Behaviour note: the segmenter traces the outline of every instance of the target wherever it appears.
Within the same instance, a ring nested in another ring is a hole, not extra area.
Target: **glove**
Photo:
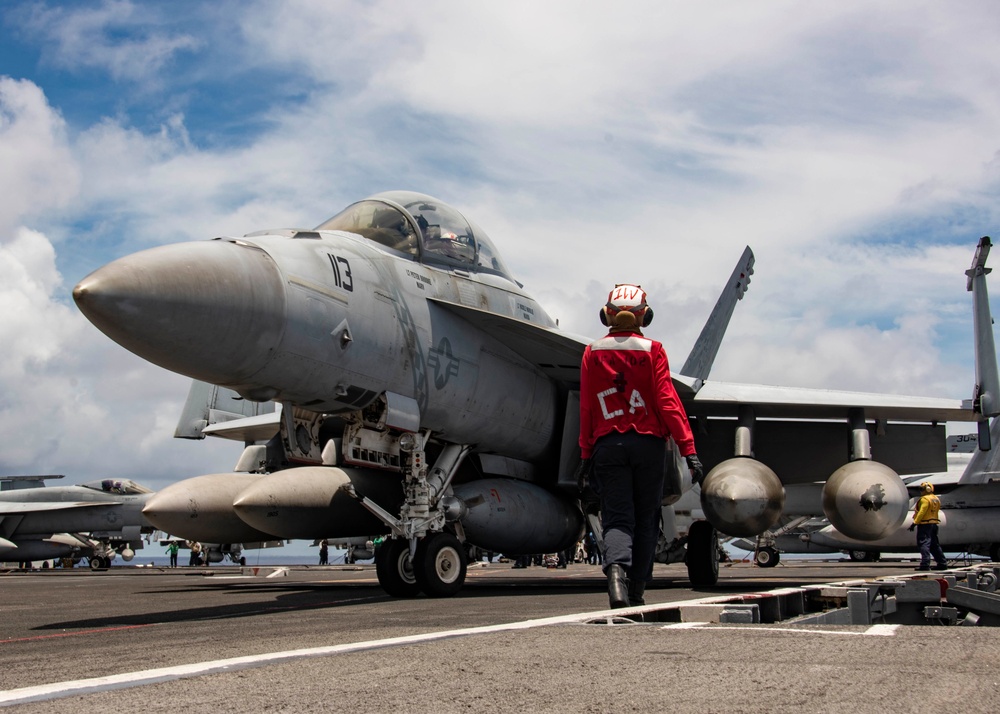
[[[915,529],[916,524],[914,523],[913,523],[909,526],[908,531],[914,531]]]
[[[704,468],[697,454],[692,454],[685,457],[689,470],[690,470],[693,483],[700,485],[704,479]]]

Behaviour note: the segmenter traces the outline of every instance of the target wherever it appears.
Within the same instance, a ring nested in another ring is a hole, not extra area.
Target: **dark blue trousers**
[[[615,432],[597,439],[592,455],[592,485],[600,497],[602,528],[605,545],[604,570],[614,563],[624,567],[629,578],[637,581],[648,582],[651,578],[656,545],[658,540],[666,451],[666,442],[662,438],[630,431],[624,434]]]
[[[945,565],[947,562],[939,542],[938,535],[939,528],[937,524],[918,524],[916,529],[917,537],[917,541],[921,556],[920,567],[930,566],[931,555],[937,565]]]

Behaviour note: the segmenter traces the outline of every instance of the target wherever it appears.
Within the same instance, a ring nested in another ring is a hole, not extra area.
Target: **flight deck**
[[[0,704],[16,704],[19,711],[273,711],[787,711],[880,710],[889,702],[903,712],[961,701],[964,711],[992,711],[999,679],[995,628],[767,622],[740,625],[740,607],[728,623],[706,611],[705,621],[653,613],[744,600],[756,593],[782,592],[834,583],[914,579],[912,561],[867,563],[791,560],[775,568],[758,568],[745,561],[722,565],[718,587],[692,590],[683,565],[656,565],[656,579],[646,593],[648,616],[609,611],[600,567],[573,563],[564,569],[512,568],[505,562],[470,566],[466,587],[456,597],[395,599],[381,591],[373,566],[113,568],[107,571],[8,571],[0,576],[4,607],[0,643]]]

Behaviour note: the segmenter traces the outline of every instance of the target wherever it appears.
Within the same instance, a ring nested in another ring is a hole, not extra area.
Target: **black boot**
[[[646,585],[645,581],[642,581],[633,579],[629,581],[628,588],[628,599],[631,606],[645,605],[644,596],[643,598]]]
[[[629,605],[628,588],[628,581],[623,566],[616,564],[612,564],[607,568],[608,590],[610,605],[613,609],[626,607]]]

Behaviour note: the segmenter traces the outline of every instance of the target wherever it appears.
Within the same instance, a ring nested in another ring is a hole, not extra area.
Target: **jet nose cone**
[[[217,240],[162,246],[121,258],[88,275],[73,289],[73,297],[83,314],[108,336],[137,355],[170,370],[209,382],[234,384],[258,371],[269,359],[282,334],[285,314],[285,294],[281,273],[269,255],[255,247]]]
[[[217,543],[255,542],[274,539],[272,535],[252,528],[237,517],[232,504],[236,495],[259,479],[261,475],[237,473],[223,473],[206,475],[180,481],[164,488],[152,495],[143,509],[143,513],[155,527],[172,535],[194,541]]]

